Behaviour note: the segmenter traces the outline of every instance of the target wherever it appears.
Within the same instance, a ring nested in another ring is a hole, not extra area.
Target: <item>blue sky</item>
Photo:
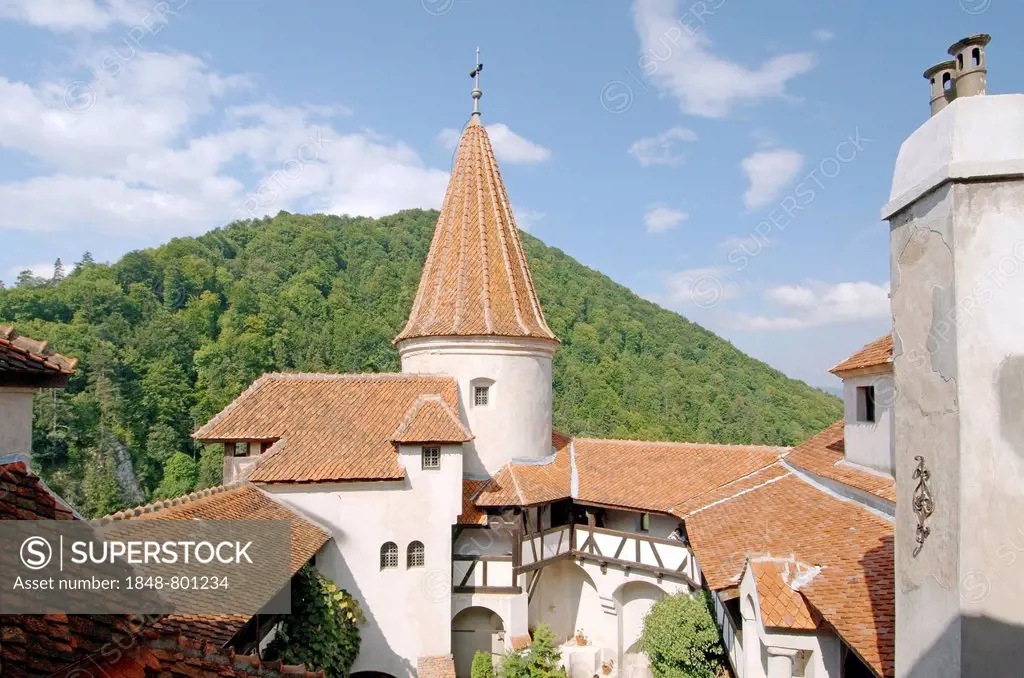
[[[879,219],[899,144],[929,114],[924,68],[944,58],[948,45],[969,33],[991,32],[989,90],[994,93],[1024,91],[1024,42],[1000,28],[1024,25],[1022,0],[925,0],[890,3],[753,2],[749,0],[640,0],[630,3],[444,0],[385,2],[154,0],[1,0],[0,13],[0,278],[10,283],[24,267],[44,273],[56,256],[73,263],[87,249],[101,262],[179,235],[199,234],[235,217],[289,210],[381,215],[409,207],[439,207],[452,157],[452,138],[468,118],[474,49],[480,45],[484,63],[482,108],[521,227],[644,296],[699,322],[788,374],[823,387],[839,384],[826,369],[888,329],[888,230]]]

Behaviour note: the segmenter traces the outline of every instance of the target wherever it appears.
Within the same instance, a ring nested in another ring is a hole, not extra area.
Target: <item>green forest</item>
[[[268,371],[378,372],[399,370],[399,358],[390,341],[405,324],[438,212],[411,210],[378,219],[280,213],[276,217],[234,223],[195,238],[177,238],[157,248],[131,252],[112,265],[96,263],[87,253],[66,276],[60,265],[50,281],[22,273],[14,287],[0,290],[0,324],[13,324],[21,334],[49,341],[51,348],[81,361],[67,389],[44,390],[36,398],[32,456],[34,467],[53,488],[85,515],[97,516],[152,499],[178,495],[220,482],[221,451],[193,443],[189,434],[225,406],[258,376]],[[802,441],[841,416],[840,401],[745,355],[726,341],[677,314],[658,307],[530,235],[521,234],[548,323],[562,342],[554,361],[554,426],[563,432],[589,436],[741,443],[792,444]]]

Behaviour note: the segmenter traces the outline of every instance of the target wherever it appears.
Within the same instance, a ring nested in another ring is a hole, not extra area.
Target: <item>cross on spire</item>
[[[474,88],[472,91],[472,97],[474,101],[474,106],[473,115],[480,116],[479,101],[482,95],[482,91],[480,88],[480,73],[484,67],[480,59],[480,48],[477,46],[476,53],[476,65],[470,73],[470,77],[474,78]]]

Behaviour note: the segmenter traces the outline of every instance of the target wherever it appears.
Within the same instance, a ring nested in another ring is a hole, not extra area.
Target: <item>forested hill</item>
[[[352,372],[399,370],[399,357],[390,342],[403,325],[411,305],[437,213],[413,210],[378,219],[281,214],[270,220],[234,223],[196,238],[179,238],[155,249],[131,252],[114,265],[95,264],[87,255],[72,273],[47,282],[24,274],[13,289],[0,290],[0,323],[14,324],[23,335],[47,339],[54,349],[81,360],[67,391],[46,391],[36,398],[34,462],[54,488],[88,515],[102,514],[139,501],[182,493],[218,481],[219,457],[194,448],[188,436],[262,373],[273,370]],[[522,234],[548,324],[562,341],[554,362],[555,427],[573,434],[646,439],[793,444],[824,428],[841,415],[839,400],[753,360],[705,329],[651,303],[527,234]]]

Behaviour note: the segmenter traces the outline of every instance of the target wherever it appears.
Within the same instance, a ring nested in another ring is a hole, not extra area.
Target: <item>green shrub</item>
[[[306,565],[293,577],[291,594],[292,613],[285,617],[277,635],[267,648],[266,658],[270,660],[279,659],[289,664],[304,664],[311,671],[323,670],[329,678],[345,678],[358,654],[360,645],[358,625],[363,619],[362,611],[352,596],[325,578],[312,566]]]
[[[645,617],[639,647],[648,658],[655,678],[715,678],[724,666],[724,652],[711,606],[710,594],[703,592],[696,597],[680,594],[663,598],[655,603]]]
[[[521,651],[514,651],[506,653],[502,660],[498,673],[499,678],[564,678],[564,672],[559,664],[560,652],[555,644],[554,635],[549,626],[541,623],[534,632],[532,643],[528,649]]]
[[[478,651],[474,656],[471,668],[471,678],[495,678],[492,655],[486,652]]]

